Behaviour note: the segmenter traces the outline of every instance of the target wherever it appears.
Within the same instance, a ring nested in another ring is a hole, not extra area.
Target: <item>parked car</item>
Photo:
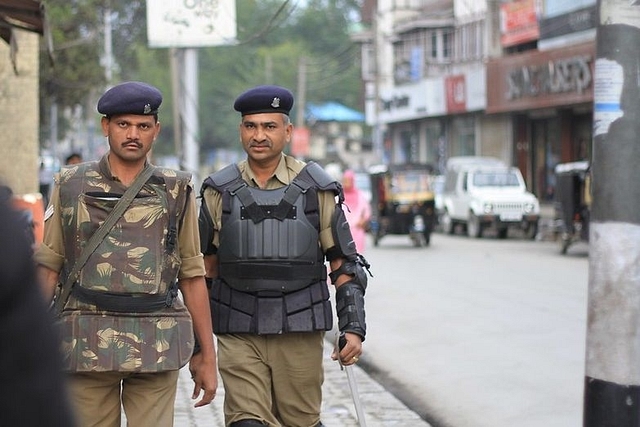
[[[480,238],[487,229],[495,229],[499,238],[506,238],[510,227],[523,230],[527,237],[533,239],[537,233],[540,214],[539,200],[528,191],[519,168],[508,166],[498,159],[487,157],[462,156],[450,158],[447,163],[443,197],[443,210],[441,216],[441,226],[444,233],[453,234],[457,225],[463,226],[470,237]]]

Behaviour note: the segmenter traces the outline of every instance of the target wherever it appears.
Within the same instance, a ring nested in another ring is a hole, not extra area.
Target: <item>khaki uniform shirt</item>
[[[205,275],[204,263],[200,248],[197,214],[194,192],[191,190],[183,218],[178,231],[178,245],[180,257],[182,262],[178,276],[178,279],[191,278]],[[58,176],[55,177],[55,185],[45,219],[44,239],[35,254],[36,263],[44,266],[59,273],[63,265],[65,258],[63,238],[63,225],[61,220],[60,191]],[[113,188],[123,192],[127,189],[110,171],[107,154],[100,160],[99,167],[100,172],[109,179],[113,181]]]
[[[334,247],[334,242],[331,230],[331,217],[335,209],[336,203],[334,194],[330,191],[318,191],[320,227],[320,233],[319,237],[321,246],[325,254],[328,248]],[[282,187],[291,183],[292,181],[304,167],[305,163],[297,160],[291,156],[283,155],[272,177],[268,180],[264,189],[270,190]],[[208,186],[203,193],[203,203],[205,203],[212,218],[214,230],[212,243],[215,247],[219,247],[219,231],[221,227],[222,205],[221,194],[216,190]],[[241,173],[241,177],[250,185],[254,187],[259,187],[255,175],[250,169],[246,160],[238,164]]]

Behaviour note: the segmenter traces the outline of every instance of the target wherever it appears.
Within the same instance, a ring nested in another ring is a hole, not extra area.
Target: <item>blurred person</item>
[[[363,192],[358,189],[356,185],[355,174],[353,170],[348,169],[343,173],[342,180],[342,184],[344,193],[346,209],[345,214],[350,226],[352,235],[358,252],[363,254],[366,244],[366,235],[371,215],[371,207]]]
[[[10,188],[2,186],[0,190],[0,261],[0,335],[4,343],[0,348],[0,425],[7,426],[34,427],[71,427],[75,425],[70,405],[64,376],[61,370],[62,364],[52,319],[38,289],[32,257],[31,242],[24,230],[24,219],[20,213],[13,209]]]
[[[82,155],[79,153],[74,152],[67,156],[65,160],[65,165],[72,165],[80,163],[84,162],[83,161]]]
[[[43,198],[43,202],[46,207],[49,202],[52,188],[53,180],[54,170],[48,167],[44,159],[41,159],[38,173],[39,179],[39,191]]]
[[[233,108],[241,114],[239,134],[247,159],[231,165],[205,178],[201,192],[200,230],[210,295],[213,327],[217,338],[220,372],[225,390],[224,412],[226,426],[314,427],[322,425],[320,418],[323,376],[323,347],[325,331],[332,329],[333,318],[325,262],[325,256],[331,267],[330,280],[335,285],[338,326],[346,341],[341,350],[332,355],[346,365],[357,363],[366,331],[364,297],[367,281],[365,268],[370,267],[357,252],[342,209],[342,194],[340,184],[315,163],[306,164],[282,152],[291,139],[293,127],[288,116],[293,104],[293,95],[285,88],[270,85],[251,88],[237,98]]]
[[[72,401],[82,427],[120,427],[122,409],[130,426],[143,427],[172,426],[179,369],[188,362],[194,383],[192,398],[197,400],[195,407],[209,404],[214,398],[217,387],[216,360],[198,230],[196,205],[190,174],[151,165],[146,158],[160,130],[158,112],[163,94],[156,88],[143,82],[124,82],[106,91],[98,101],[97,110],[102,115],[101,126],[110,150],[98,161],[87,162],[64,168],[57,177],[50,204],[45,215],[45,236],[35,256],[47,301],[53,300],[61,331],[64,369],[68,374]],[[101,236],[99,227],[124,195],[132,196],[131,201],[104,238],[100,238],[92,254],[83,252],[95,233]],[[194,332],[201,351],[194,352]],[[125,192],[132,186],[136,194]],[[77,267],[78,258],[84,261]]]

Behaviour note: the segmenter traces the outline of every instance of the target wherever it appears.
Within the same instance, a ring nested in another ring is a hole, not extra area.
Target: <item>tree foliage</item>
[[[260,84],[277,84],[290,88],[298,99],[299,73],[301,61],[306,63],[306,78],[305,97],[308,102],[338,101],[352,108],[360,108],[361,92],[359,73],[359,51],[349,38],[348,29],[359,9],[357,0],[308,0],[303,7],[298,0],[236,0],[237,14],[237,44],[199,49],[199,139],[202,150],[224,147],[237,147],[238,115],[232,108],[234,98],[250,86]],[[41,63],[41,105],[46,109],[55,101],[61,109],[82,104],[88,117],[95,114],[95,100],[107,85],[104,67],[104,10],[111,7],[113,52],[116,66],[113,70],[113,82],[128,80],[143,80],[158,86],[165,95],[161,117],[163,128],[156,150],[167,153],[173,151],[173,127],[169,49],[151,49],[146,44],[146,4],[143,0],[125,2],[109,0],[47,0],[48,20],[52,29],[55,61],[52,67],[43,56]],[[41,116],[45,123],[49,115],[43,112]]]

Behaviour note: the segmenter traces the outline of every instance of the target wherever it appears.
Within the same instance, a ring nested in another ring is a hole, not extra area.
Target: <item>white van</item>
[[[448,159],[442,203],[441,226],[444,233],[453,234],[457,225],[465,227],[469,237],[481,237],[486,229],[492,228],[496,230],[498,238],[507,238],[508,228],[520,228],[527,237],[533,239],[537,233],[540,214],[539,202],[533,194],[528,192],[520,170],[515,167],[510,167],[498,159],[487,157],[461,156]]]

